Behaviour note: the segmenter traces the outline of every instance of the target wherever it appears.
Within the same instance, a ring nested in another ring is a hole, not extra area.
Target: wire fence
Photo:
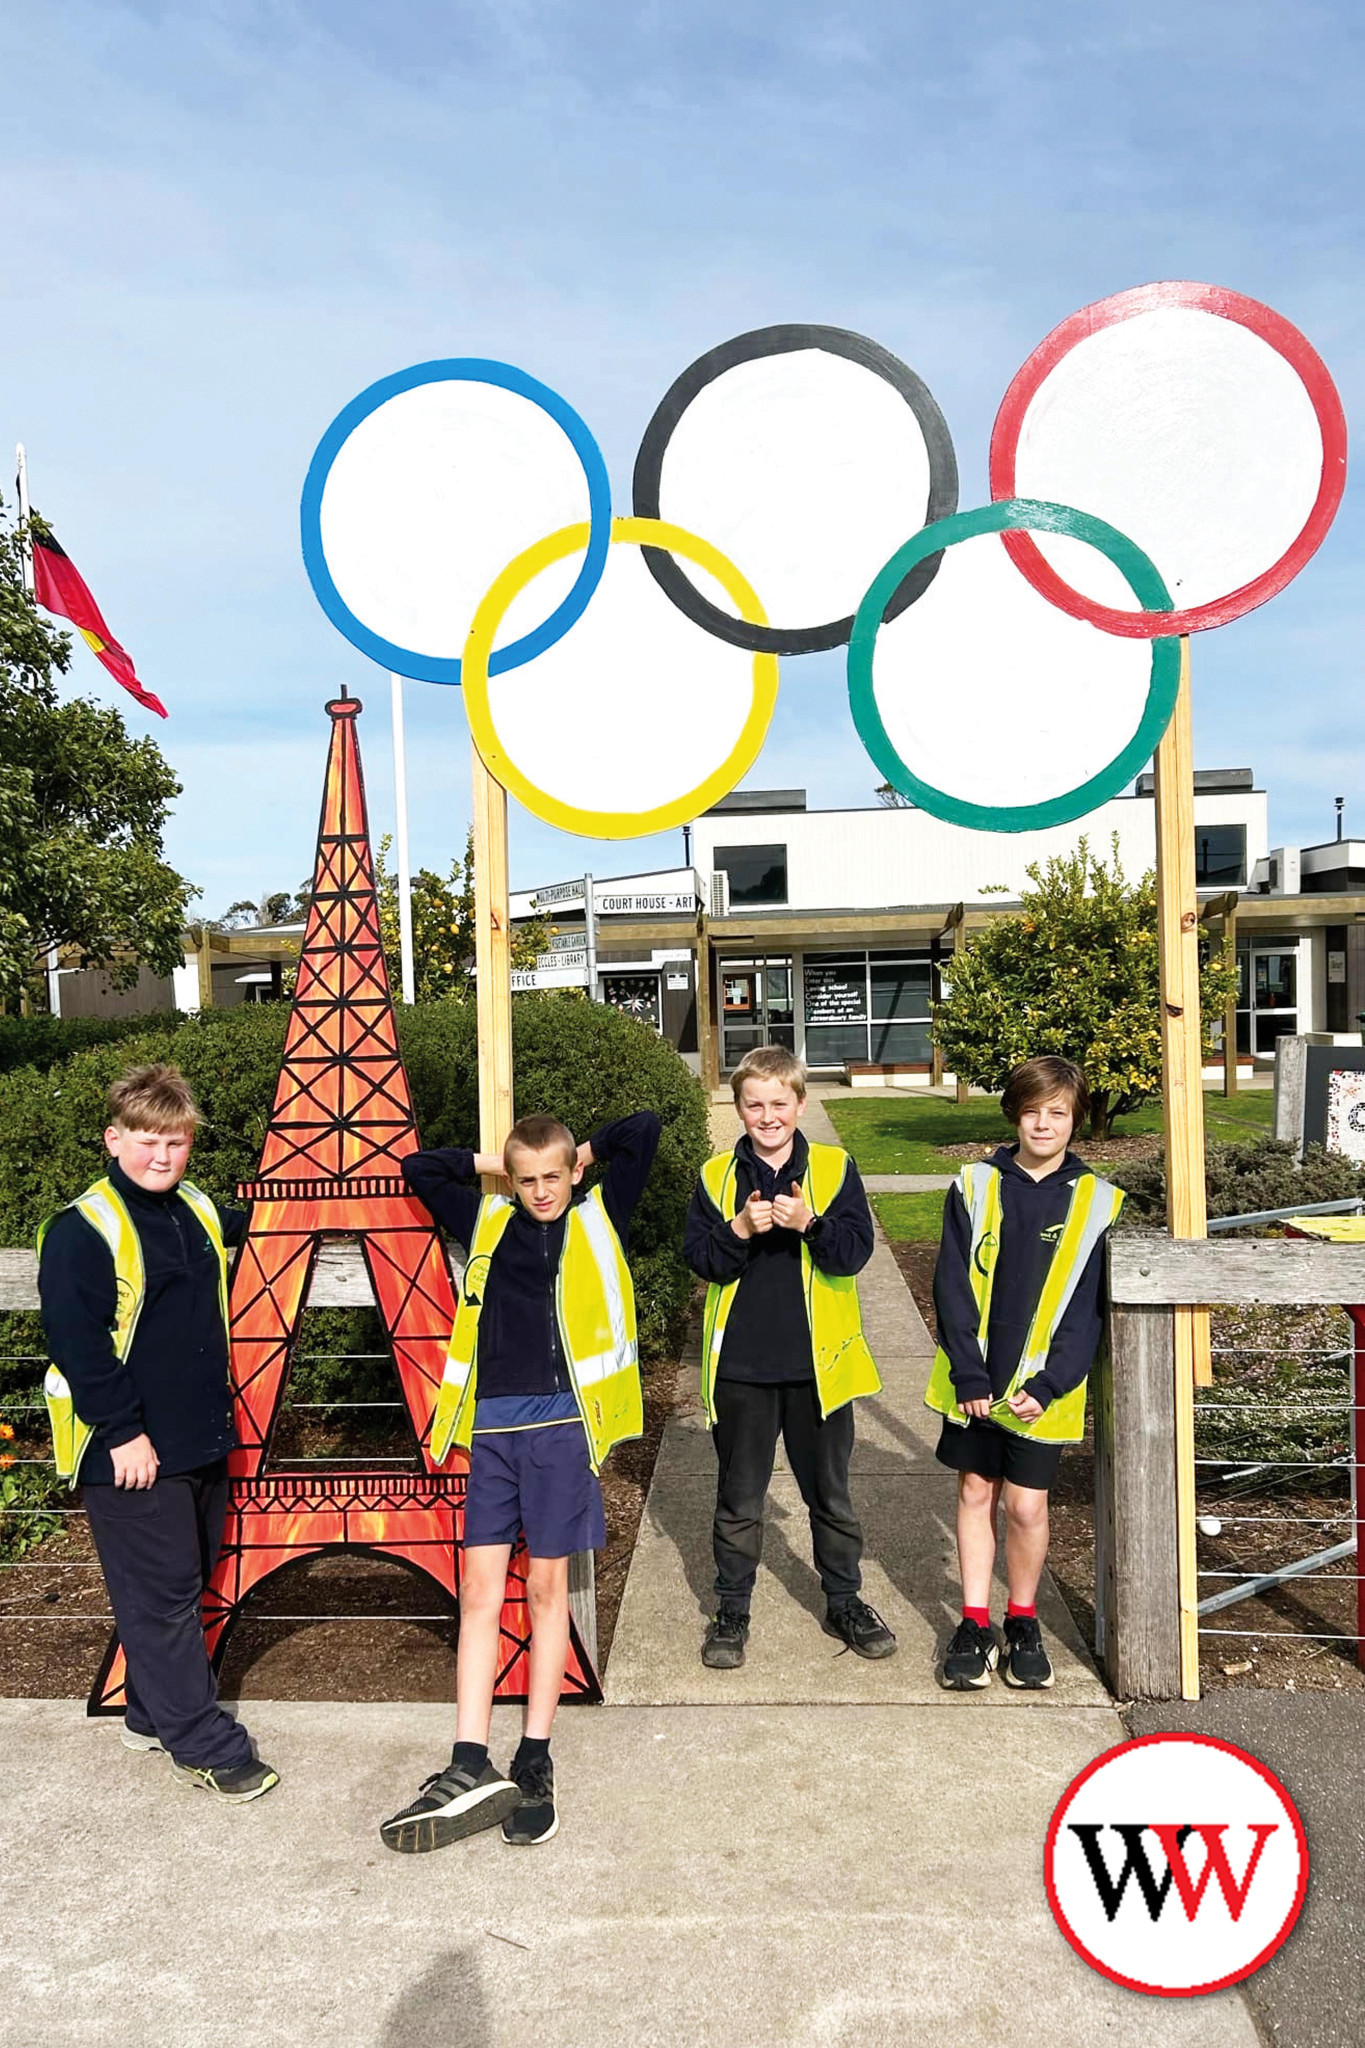
[[[1257,1668],[1263,1681],[1295,1686],[1297,1663],[1327,1657],[1341,1684],[1340,1659],[1365,1666],[1365,1577],[1359,1553],[1361,1449],[1365,1432],[1365,1317],[1329,1308],[1250,1307],[1212,1311],[1214,1383],[1195,1400],[1196,1523],[1198,1536],[1199,1634],[1225,1673]]]

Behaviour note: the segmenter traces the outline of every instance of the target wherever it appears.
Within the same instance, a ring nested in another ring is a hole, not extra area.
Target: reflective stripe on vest
[[[1051,1402],[1033,1422],[1021,1421],[1005,1403],[1045,1366],[1052,1341],[1094,1250],[1116,1219],[1125,1198],[1122,1191],[1087,1171],[1074,1182],[1067,1213],[1015,1370],[1004,1393],[992,1402],[990,1419],[1006,1430],[1045,1442],[1079,1442],[1084,1432],[1086,1381]],[[1000,1169],[986,1160],[963,1167],[957,1183],[970,1218],[969,1276],[978,1313],[977,1342],[986,1361],[994,1276],[999,1250],[1002,1210]],[[926,1405],[963,1427],[970,1420],[958,1401],[946,1350],[938,1349],[925,1398]]]
[[[145,1297],[145,1269],[138,1232],[112,1180],[107,1177],[94,1184],[71,1204],[96,1230],[109,1249],[114,1264],[116,1305],[112,1334],[115,1356],[123,1363],[130,1354]],[[70,1383],[55,1365],[49,1365],[42,1385],[53,1439],[57,1475],[73,1485],[94,1432],[76,1413]],[[229,1330],[227,1252],[215,1203],[192,1184],[182,1181],[176,1190],[199,1221],[218,1260],[220,1305],[225,1333]],[[54,1216],[46,1218],[39,1227],[36,1240],[39,1257]]]
[[[555,1308],[560,1337],[595,1472],[614,1444],[643,1434],[643,1410],[633,1289],[624,1253],[597,1188],[567,1211],[563,1246],[555,1282]],[[441,1386],[433,1412],[429,1441],[432,1457],[441,1463],[455,1444],[467,1449],[472,1441],[477,1388],[477,1340],[489,1265],[516,1208],[506,1197],[494,1195],[480,1203]]]
[[[881,1382],[873,1357],[864,1339],[855,1276],[831,1276],[819,1270],[803,1238],[800,1249],[803,1296],[810,1330],[818,1400],[823,1418],[857,1397],[880,1392]],[[728,1320],[740,1281],[709,1284],[704,1311],[701,1378],[702,1402],[709,1423],[715,1424],[714,1389]],[[847,1170],[848,1156],[840,1147],[811,1143],[801,1189],[804,1202],[816,1215],[824,1213],[838,1196]],[[723,1218],[732,1222],[737,1210],[737,1161],[734,1151],[714,1155],[703,1165],[701,1178],[705,1192]]]

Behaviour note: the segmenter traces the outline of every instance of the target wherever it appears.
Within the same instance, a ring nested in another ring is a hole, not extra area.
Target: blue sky
[[[343,681],[369,701],[362,735],[376,836],[393,814],[386,681],[327,624],[301,571],[298,493],[313,445],[340,405],[381,374],[430,357],[472,353],[510,359],[564,392],[597,433],[623,507],[639,433],[678,370],[727,335],[781,319],[824,321],[870,333],[917,368],[954,431],[965,507],[985,500],[989,427],[1013,371],[1047,331],[1078,305],[1154,277],[1205,277],[1268,301],[1304,329],[1334,372],[1354,432],[1365,384],[1358,126],[1365,32],[1355,9],[1309,4],[920,4],[584,5],[541,0],[143,6],[59,1],[0,20],[11,134],[3,168],[7,314],[0,332],[0,446],[26,441],[35,495],[172,720],[148,719],[78,646],[71,681],[156,736],[185,783],[168,846],[209,910],[303,878],[311,862],[328,695]],[[1355,484],[1322,551],[1281,598],[1194,646],[1197,755],[1201,765],[1251,764],[1272,794],[1272,838],[1306,843],[1330,835],[1334,794],[1365,833],[1360,662],[1365,491]],[[751,783],[807,786],[812,804],[863,803],[879,779],[853,733],[837,655],[785,662],[778,713]],[[442,868],[464,840],[468,742],[456,693],[409,685],[413,857]],[[673,863],[680,835],[603,847],[558,833],[513,808],[513,884]]]

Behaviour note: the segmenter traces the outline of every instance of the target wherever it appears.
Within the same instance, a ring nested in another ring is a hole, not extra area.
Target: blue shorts
[[[605,1524],[601,1488],[590,1464],[584,1427],[577,1420],[549,1426],[475,1434],[472,1441],[464,1523],[464,1546],[514,1544],[523,1530],[532,1557],[556,1558],[605,1546]]]

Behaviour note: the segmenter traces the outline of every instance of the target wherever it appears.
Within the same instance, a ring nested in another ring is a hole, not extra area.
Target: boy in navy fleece
[[[1035,1597],[1048,1550],[1048,1498],[1064,1445],[1083,1436],[1086,1381],[1103,1329],[1104,1240],[1124,1197],[1067,1148],[1089,1108],[1089,1091],[1081,1070],[1069,1060],[1043,1055],[1014,1068],[1002,1096],[1002,1112],[1019,1130],[1018,1144],[965,1167],[947,1196],[934,1290],[939,1346],[925,1402],[944,1416],[936,1456],[959,1474],[957,1540],[963,1592],[962,1619],[945,1653],[941,1681],[946,1689],[977,1689],[988,1685],[1001,1651],[988,1617],[997,1509],[1005,1506],[1008,1591],[1003,1675],[1014,1687],[1050,1688],[1054,1678],[1036,1617]]]
[[[236,1803],[256,1798],[279,1782],[276,1772],[255,1758],[247,1731],[220,1706],[201,1628],[201,1598],[222,1541],[228,1490],[227,1455],[236,1445],[228,1367],[227,1248],[238,1244],[246,1218],[222,1208],[183,1178],[200,1114],[188,1085],[174,1066],[150,1065],[127,1071],[109,1092],[108,1174],[45,1224],[40,1234],[39,1292],[51,1366],[45,1384],[60,1475],[82,1485],[82,1500],[102,1567],[127,1665],[124,1747],[171,1756],[175,1776]]]
[[[625,1257],[630,1219],[648,1178],[660,1134],[660,1118],[645,1111],[605,1126],[579,1147],[563,1124],[548,1116],[525,1117],[513,1128],[501,1158],[461,1148],[411,1154],[402,1164],[408,1185],[447,1232],[469,1250],[447,1371],[431,1427],[432,1452],[440,1458],[452,1440],[470,1450],[460,1591],[456,1739],[450,1764],[425,1782],[416,1799],[381,1825],[385,1846],[408,1854],[436,1849],[500,1822],[507,1843],[525,1847],[549,1840],[559,1828],[549,1740],[569,1648],[569,1555],[603,1546],[606,1531],[597,1467],[613,1443],[641,1432],[642,1418],[633,1300]],[[490,1718],[500,1652],[499,1627],[510,1554],[523,1530],[527,1541],[527,1601],[532,1624],[525,1734],[506,1776],[488,1760]],[[480,1194],[478,1175],[505,1175],[517,1199]],[[596,1161],[607,1169],[600,1184],[586,1193],[579,1188],[585,1168]]]

